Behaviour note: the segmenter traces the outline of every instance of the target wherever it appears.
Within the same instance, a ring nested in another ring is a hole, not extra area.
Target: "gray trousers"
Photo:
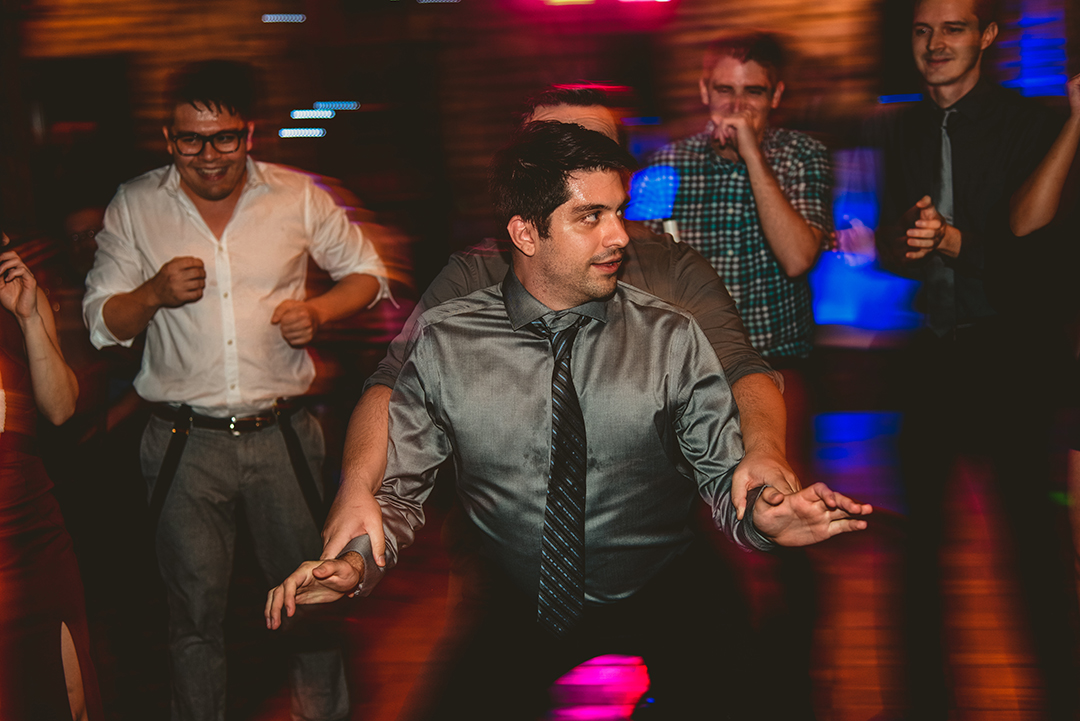
[[[319,558],[322,540],[301,492],[278,425],[258,431],[233,437],[231,432],[192,428],[159,519],[156,536],[159,568],[167,590],[170,613],[169,640],[172,663],[172,721],[224,721],[226,702],[226,669],[223,624],[234,554],[237,505],[243,504],[253,538],[255,552],[269,587],[280,583],[303,561]],[[293,717],[296,721],[335,721],[348,717],[349,703],[341,654],[336,649],[296,653],[292,659]],[[144,432],[141,445],[141,463],[150,499],[171,435],[172,423],[153,415]],[[303,409],[291,419],[315,478],[319,479],[325,452],[323,434],[316,419]]]

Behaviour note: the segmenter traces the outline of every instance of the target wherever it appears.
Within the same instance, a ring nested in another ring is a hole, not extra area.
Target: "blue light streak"
[[[347,111],[358,110],[361,104],[356,101],[318,101],[313,104],[313,108],[317,110],[324,110]]]
[[[326,130],[323,128],[281,128],[278,134],[282,138],[317,138],[326,136]]]
[[[334,118],[336,114],[334,110],[318,110],[299,109],[290,111],[290,118],[295,119],[325,119]]]
[[[1016,0],[1013,6],[1019,15],[1019,19],[1004,28],[1005,40],[1000,43],[1003,56],[999,66],[1004,78],[1002,86],[1017,89],[1024,96],[1064,96],[1066,92],[1064,85],[1068,78],[1066,65],[1065,10],[1063,0]]]
[[[886,104],[906,102],[919,102],[923,97],[921,93],[913,93],[911,94],[897,94],[880,96],[878,100],[880,104]]]

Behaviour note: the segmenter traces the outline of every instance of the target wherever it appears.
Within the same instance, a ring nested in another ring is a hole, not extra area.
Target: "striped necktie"
[[[584,601],[584,515],[586,492],[586,433],[584,420],[571,374],[571,352],[578,330],[591,319],[581,315],[575,323],[553,334],[541,319],[531,324],[537,332],[550,339],[555,361],[552,377],[552,421],[550,470],[542,539],[537,622],[556,636],[565,636],[581,617]]]

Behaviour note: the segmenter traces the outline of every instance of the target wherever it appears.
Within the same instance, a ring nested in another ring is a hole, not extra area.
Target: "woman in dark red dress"
[[[34,445],[34,432],[38,410],[55,425],[64,422],[73,414],[79,386],[60,352],[51,308],[29,269],[13,251],[0,253],[0,482],[0,718],[4,721],[97,721],[103,718],[94,670],[91,663],[82,585],[72,546],[48,479]]]

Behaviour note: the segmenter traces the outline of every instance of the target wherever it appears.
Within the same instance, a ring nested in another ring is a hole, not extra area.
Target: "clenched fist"
[[[310,304],[304,301],[290,299],[281,302],[274,311],[271,320],[272,324],[279,325],[282,336],[292,347],[301,347],[312,341],[321,323],[318,314]]]
[[[205,285],[206,274],[203,262],[199,257],[176,257],[164,264],[151,280],[151,288],[154,295],[155,304],[161,307],[178,307],[201,299]]]

